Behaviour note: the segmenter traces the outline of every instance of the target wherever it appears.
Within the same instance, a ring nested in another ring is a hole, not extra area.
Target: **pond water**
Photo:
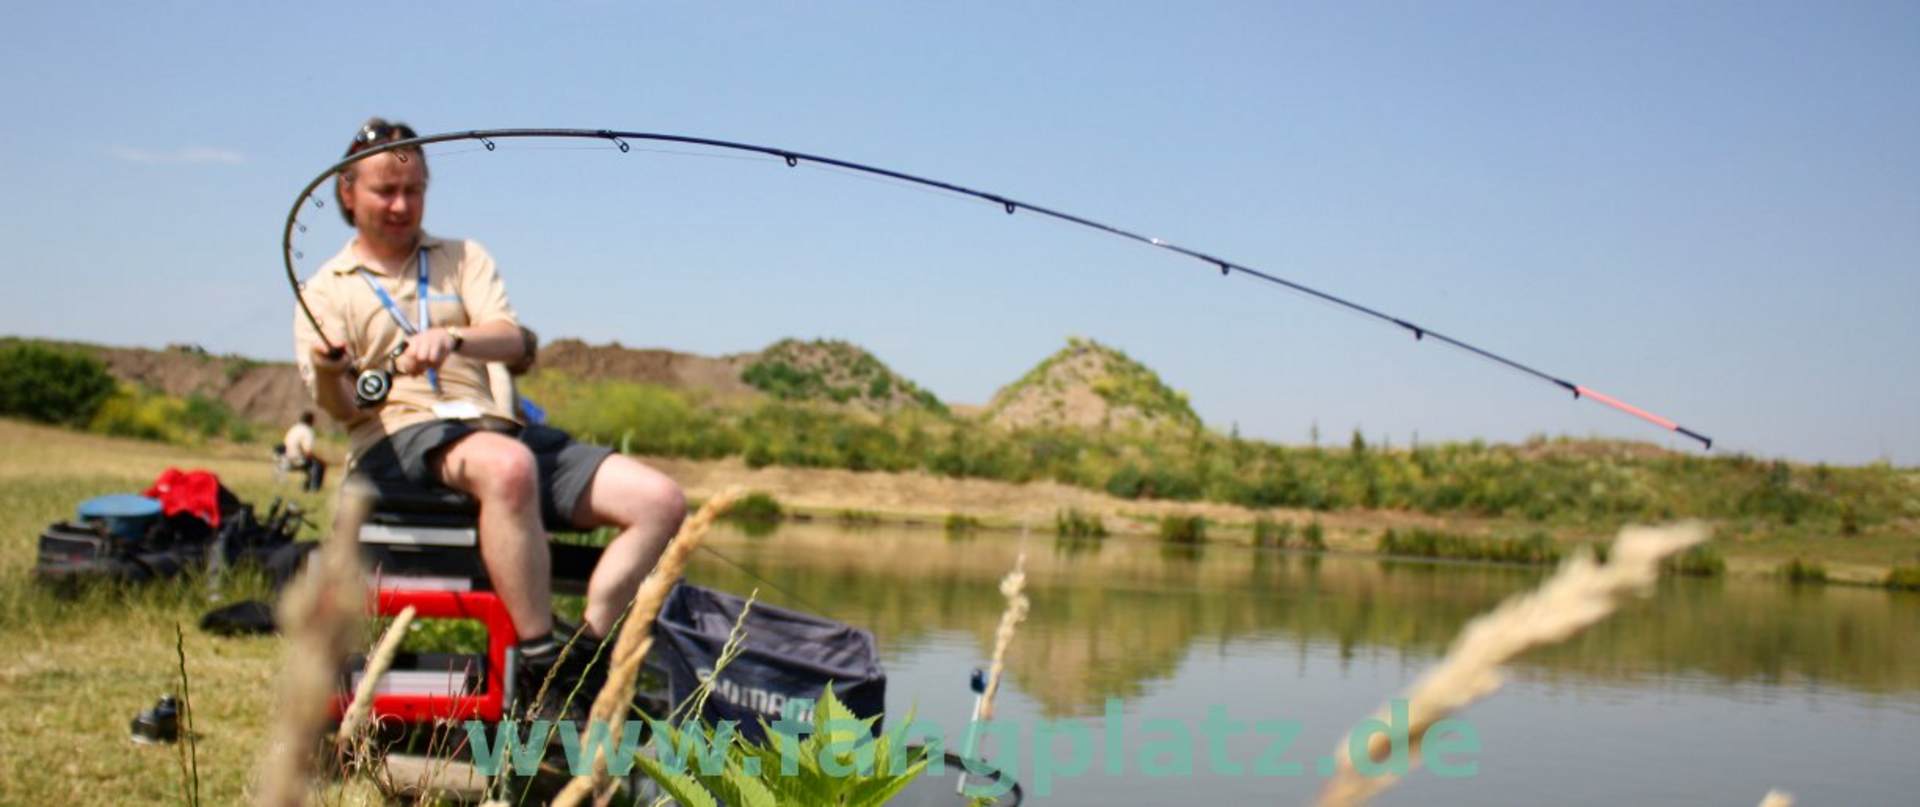
[[[1309,803],[1321,786],[1320,762],[1355,724],[1413,683],[1469,619],[1543,579],[1543,569],[1320,556],[1220,545],[1181,550],[1137,538],[1070,542],[1043,535],[950,538],[933,529],[790,524],[765,537],[718,529],[689,572],[695,582],[744,594],[758,586],[763,602],[815,612],[874,631],[888,673],[888,721],[913,713],[958,745],[971,707],[968,672],[987,665],[1004,602],[997,584],[1025,552],[1031,613],[1011,646],[997,717],[1010,725],[985,743],[984,755],[1015,772],[1030,804]],[[1920,596],[1867,589],[1685,579],[1664,581],[1655,593],[1564,645],[1529,654],[1507,670],[1505,688],[1461,715],[1477,749],[1458,733],[1448,776],[1418,768],[1377,804],[1756,804],[1770,787],[1792,792],[1802,805],[1917,804],[1920,794]]]

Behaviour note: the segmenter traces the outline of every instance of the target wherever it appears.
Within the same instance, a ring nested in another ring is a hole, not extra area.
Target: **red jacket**
[[[220,526],[219,480],[212,472],[198,469],[186,471],[170,467],[163,472],[143,495],[161,501],[164,515],[169,517],[181,511],[198,517],[215,527]]]

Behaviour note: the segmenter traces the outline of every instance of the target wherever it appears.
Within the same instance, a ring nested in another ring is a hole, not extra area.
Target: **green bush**
[[[725,519],[745,523],[776,524],[785,518],[784,508],[773,495],[764,491],[751,491],[740,499],[726,512]]]
[[[1382,555],[1537,564],[1550,564],[1558,561],[1560,554],[1550,537],[1540,531],[1520,539],[1470,536],[1422,528],[1415,528],[1403,532],[1391,529],[1384,531],[1377,543],[1376,550]]]
[[[1586,545],[1595,561],[1603,564],[1609,561],[1611,544],[1603,542],[1594,542]]]
[[[1159,519],[1158,534],[1161,540],[1173,543],[1186,544],[1196,544],[1205,541],[1206,525],[1205,517],[1198,515],[1166,514]]]
[[[1668,558],[1663,564],[1663,570],[1670,574],[1689,576],[1714,577],[1723,575],[1725,571],[1725,562],[1719,551],[1708,544],[1699,544],[1682,553]]]
[[[1291,539],[1294,532],[1294,525],[1290,522],[1277,521],[1266,515],[1256,517],[1253,527],[1253,537],[1256,545],[1264,545],[1285,546]]]
[[[1914,590],[1920,590],[1920,566],[1909,566],[1896,566],[1890,570],[1884,582],[1888,588]]]
[[[949,513],[945,519],[944,526],[945,532],[951,535],[964,535],[980,530],[983,526],[982,522],[974,517],[959,513]]]
[[[101,406],[114,394],[117,385],[103,363],[91,357],[28,343],[17,343],[0,348],[0,414],[23,417],[47,423],[83,426],[92,420]]]
[[[1073,508],[1065,510],[1056,512],[1055,531],[1058,536],[1074,538],[1089,537],[1103,537],[1109,534],[1103,521],[1098,515],[1085,513]]]
[[[1797,584],[1808,583],[1825,583],[1828,579],[1828,574],[1824,565],[1817,561],[1811,561],[1796,557],[1780,569],[1780,574],[1782,578],[1791,583]]]
[[[800,400],[821,397],[828,389],[820,372],[802,370],[784,361],[763,359],[748,366],[742,373],[741,377],[744,382],[776,398],[783,400]]]
[[[1327,546],[1325,542],[1324,529],[1317,518],[1309,523],[1302,533],[1303,545],[1308,549],[1318,551],[1324,551]]]
[[[165,442],[178,442],[184,437],[181,429],[186,408],[182,401],[130,385],[123,385],[97,407],[87,426],[89,431],[114,436]]]
[[[180,425],[185,431],[203,438],[216,438],[223,437],[240,442],[248,441],[253,433],[252,426],[234,412],[224,401],[195,394],[185,399],[180,416]]]

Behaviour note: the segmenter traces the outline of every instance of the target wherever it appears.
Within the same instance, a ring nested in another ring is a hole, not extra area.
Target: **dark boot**
[[[174,696],[169,694],[162,697],[153,707],[138,714],[131,723],[131,736],[135,742],[145,744],[170,743],[177,742],[179,735],[179,706]]]

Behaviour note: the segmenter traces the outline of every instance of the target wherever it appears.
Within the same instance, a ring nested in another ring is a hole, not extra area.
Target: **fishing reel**
[[[366,369],[357,373],[353,387],[355,405],[361,409],[370,409],[384,404],[392,389],[395,361],[408,348],[408,343],[403,339],[385,356],[387,366]]]
[[[370,408],[383,404],[391,391],[392,375],[391,370],[376,368],[363,371],[357,375],[354,385],[354,400],[357,407],[364,409]]]

